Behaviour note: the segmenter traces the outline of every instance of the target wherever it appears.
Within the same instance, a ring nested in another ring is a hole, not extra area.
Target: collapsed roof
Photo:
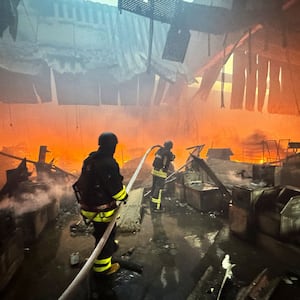
[[[266,95],[266,76],[266,64],[272,66],[277,64],[277,70],[288,70],[296,83],[298,79],[300,59],[299,20],[300,5],[298,0],[281,1],[277,0],[220,0],[208,1],[200,0],[190,3],[179,0],[154,1],[130,0],[119,0],[119,8],[80,0],[29,0],[19,1],[5,0],[1,2],[0,43],[0,77],[1,101],[11,103],[33,103],[53,101],[53,87],[56,88],[57,100],[59,104],[105,105],[148,105],[161,103],[163,97],[179,99],[182,90],[198,76],[204,77],[195,98],[206,99],[224,64],[233,52],[238,53],[235,58],[232,79],[232,99],[231,108],[240,109],[246,87],[249,99],[247,109],[251,110],[255,90],[259,85],[262,97]],[[289,90],[289,95],[283,95],[294,103],[293,108],[283,109],[284,113],[298,113],[298,93],[295,88],[291,98],[292,88],[284,88],[275,83],[270,88],[271,95],[278,91]],[[281,113],[281,107],[276,104],[270,112]],[[243,71],[249,75],[240,80]],[[262,73],[256,73],[258,67],[263,69]],[[265,59],[263,65],[256,62]],[[279,73],[272,76],[278,79]]]

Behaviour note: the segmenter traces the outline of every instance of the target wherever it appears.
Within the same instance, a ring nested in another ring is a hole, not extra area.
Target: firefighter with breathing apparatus
[[[95,248],[98,243],[105,232],[117,207],[117,201],[125,201],[129,197],[123,184],[123,177],[120,173],[119,165],[113,156],[118,142],[117,136],[113,133],[109,132],[104,132],[99,136],[98,143],[99,147],[97,151],[90,153],[88,157],[84,160],[80,177],[73,186],[77,198],[80,205],[80,210],[85,222],[92,222],[94,227]],[[115,237],[116,233],[116,224],[101,252],[94,262],[93,270],[95,275],[109,275],[117,272],[120,267],[119,263],[112,263],[112,256],[118,247]]]
[[[163,147],[160,147],[156,153],[155,152],[155,157],[152,166],[153,166],[152,171],[153,178],[151,192],[151,207],[154,212],[158,212],[163,211],[161,203],[163,188],[164,190],[165,180],[167,177],[170,164],[175,158],[175,155],[171,151],[173,145],[173,141],[166,141]]]

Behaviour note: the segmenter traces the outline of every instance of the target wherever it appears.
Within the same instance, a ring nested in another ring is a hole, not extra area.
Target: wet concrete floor
[[[139,299],[152,300],[160,299],[169,300],[216,299],[225,271],[222,267],[222,261],[225,254],[229,254],[232,263],[237,264],[233,269],[233,283],[230,289],[222,299],[234,299],[240,288],[246,286],[265,268],[270,269],[274,275],[281,274],[293,268],[293,262],[287,264],[263,250],[247,242],[243,241],[231,234],[225,217],[216,213],[202,213],[181,202],[173,197],[164,199],[165,212],[155,214],[150,211],[148,198],[143,200],[142,226],[140,231],[135,233],[118,233],[120,247],[114,258],[142,266],[142,272],[136,272],[127,266],[121,268],[119,272],[106,279],[96,279],[90,274],[75,291],[70,299],[104,299],[135,300]],[[93,238],[89,232],[71,235],[69,226],[80,220],[79,214],[73,209],[69,211],[64,211],[55,223],[48,226],[36,244],[31,247],[25,248],[25,261],[11,282],[0,296],[4,300],[22,299],[31,300],[50,300],[59,298],[80,270],[80,266],[70,266],[70,255],[74,252],[79,252],[81,262],[93,252],[94,242]],[[300,299],[291,294],[289,299]],[[287,299],[283,297],[274,299]]]

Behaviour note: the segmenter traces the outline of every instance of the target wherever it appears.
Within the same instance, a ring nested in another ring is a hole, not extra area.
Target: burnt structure
[[[232,204],[230,207],[230,214],[229,221],[231,230],[241,237],[248,239],[253,239],[258,231],[268,235],[278,240],[298,244],[297,237],[300,229],[297,223],[299,218],[299,210],[296,208],[300,206],[300,189],[291,186],[278,187],[252,188],[235,187],[233,190]]]
[[[118,285],[117,293],[121,293],[120,299],[129,299],[128,292],[136,297],[136,293],[162,295],[174,294],[172,299],[188,299],[185,288],[190,292],[194,284],[194,277],[201,277],[203,288],[196,296],[206,295],[209,288],[213,286],[211,297],[221,288],[224,299],[247,299],[248,295],[257,295],[263,291],[254,285],[244,287],[238,297],[234,298],[231,292],[238,292],[230,286],[223,286],[221,277],[225,272],[218,265],[221,256],[231,250],[232,262],[238,264],[238,268],[233,269],[239,289],[241,285],[239,270],[244,269],[249,276],[252,267],[262,263],[264,269],[267,263],[262,257],[255,258],[253,248],[249,242],[271,247],[280,245],[282,253],[298,266],[299,250],[297,236],[299,229],[297,208],[299,204],[299,188],[288,186],[266,186],[264,177],[260,182],[253,182],[253,176],[241,178],[237,171],[244,170],[253,175],[253,165],[225,160],[213,159],[205,161],[190,153],[184,172],[176,172],[175,197],[169,192],[165,200],[168,208],[165,214],[149,215],[146,208],[148,201],[143,196],[143,188],[138,191],[138,199],[147,201],[136,206],[139,209],[144,208],[145,228],[142,223],[139,229],[135,226],[134,234],[121,236],[121,247],[126,245],[132,255],[146,265],[142,272],[147,274],[136,279],[136,273],[130,275],[130,280],[123,269],[116,281],[112,280],[111,285],[91,283],[93,293],[103,296],[110,292],[112,288]],[[56,275],[62,277],[60,286],[55,286],[50,297],[55,298],[64,290],[71,280],[65,273],[79,272],[70,265],[70,272],[66,272],[67,267],[53,269],[52,258],[50,262],[41,261],[43,265],[49,263],[51,269],[60,270],[53,276],[46,276],[47,286],[51,280],[58,281]],[[71,237],[61,239],[59,255],[51,253],[60,266],[63,261],[69,261],[70,248],[83,250],[83,246],[89,239],[84,235],[85,242],[79,241],[75,247],[70,246],[76,241]],[[252,275],[252,279],[271,294],[283,284],[278,277],[274,281],[265,270],[257,276]],[[28,212],[24,217],[33,224],[44,215],[51,215],[47,206],[36,213]],[[85,282],[78,290],[78,299],[86,299],[87,287]],[[156,275],[160,272],[166,277],[167,286],[160,287],[161,277]],[[229,225],[224,219],[224,206],[229,209],[228,215]],[[17,292],[28,295],[33,293],[31,288],[26,291],[22,290]],[[35,292],[44,295],[45,291],[38,288]],[[247,254],[239,251],[240,244]],[[255,264],[248,258],[250,252]],[[186,258],[183,265],[181,259],[184,254]],[[88,245],[84,250],[91,253]],[[290,292],[296,294],[298,290],[294,286],[295,290]],[[174,234],[174,223],[178,225]],[[53,232],[57,233],[57,227],[53,227]],[[43,227],[35,227],[37,232]],[[178,295],[178,285],[182,294]],[[138,251],[131,248],[134,244]],[[127,210],[135,205],[131,203]],[[120,253],[128,253],[122,249]],[[242,243],[246,238],[247,244]],[[78,221],[78,214],[74,217]],[[195,155],[200,151],[194,151]],[[241,239],[232,238],[237,236]],[[294,248],[290,249],[292,243]]]
[[[58,103],[64,105],[158,105],[163,102],[168,103],[178,103],[190,83],[195,81],[196,77],[201,76],[202,80],[198,90],[192,97],[199,99],[207,98],[216,80],[221,76],[222,82],[232,82],[231,109],[261,110],[266,104],[269,113],[290,114],[299,114],[299,109],[297,83],[299,79],[299,39],[298,28],[299,2],[294,0],[277,1],[213,1],[208,5],[175,0],[164,1],[120,0],[117,8],[81,0],[65,1],[44,1],[26,0],[22,6],[18,5],[19,1],[4,1],[14,3],[14,11],[3,9],[4,21],[2,29],[0,72],[2,94],[0,100],[6,103],[41,103],[53,101],[51,86],[55,82]],[[222,67],[234,52],[233,75],[222,73]],[[6,32],[8,26],[14,28],[15,43],[11,44]],[[266,93],[268,73],[271,79],[270,93]],[[224,107],[224,90],[221,96],[221,107]],[[19,86],[17,90],[11,84],[12,80]],[[152,29],[147,36],[149,21]],[[18,48],[26,49],[21,55]],[[155,82],[157,76],[159,80],[157,88]],[[57,31],[61,33],[62,38],[58,38]],[[27,24],[30,16],[31,26]],[[24,59],[26,66],[20,63]],[[279,79],[279,69],[282,75]],[[256,88],[258,92],[257,98],[255,92]]]
[[[6,183],[2,188],[0,191],[0,199],[6,196],[10,197],[14,195],[19,192],[21,184],[24,182],[28,181],[31,174],[28,170],[27,166],[26,165],[26,159],[24,158],[17,168],[9,170],[6,171],[7,182]]]
[[[33,164],[36,169],[36,181],[44,181],[48,179],[63,180],[69,177],[73,178],[77,177],[75,175],[64,170],[53,164],[54,158],[50,162],[46,162],[46,156],[47,152],[51,152],[47,148],[47,146],[42,145],[39,150],[39,154],[38,161],[28,160],[25,158],[21,158],[1,151],[0,154],[1,155],[14,159],[22,161],[18,167],[18,168],[7,171],[7,182],[0,194],[6,193],[14,190],[18,186],[13,186],[9,189],[10,185],[15,185],[21,182],[29,180],[31,173],[28,172],[27,166],[27,162]]]
[[[37,241],[47,225],[55,220],[59,212],[61,199],[58,199],[56,194],[51,191],[51,187],[62,182],[66,183],[66,178],[73,175],[53,165],[53,161],[47,164],[46,160],[47,146],[40,146],[39,158],[37,162],[20,158],[16,156],[1,152],[1,155],[14,159],[21,160],[21,162],[17,168],[6,171],[7,181],[0,191],[0,254],[1,258],[0,269],[0,291],[5,288],[22,263],[24,258],[24,247],[28,247]],[[27,162],[31,163],[35,165],[37,175],[35,179],[31,177],[32,173],[28,171]]]
[[[226,159],[211,158],[206,161],[194,156],[194,161],[190,163],[188,168],[178,178],[176,185],[176,190],[178,197],[184,197],[191,206],[203,212],[226,212],[228,215],[230,230],[238,236],[243,239],[255,242],[263,235],[282,243],[292,244],[298,248],[300,243],[299,236],[300,229],[299,225],[300,189],[298,177],[299,169],[299,154],[295,154],[289,155],[281,161],[280,165],[261,164],[262,165],[233,162]]]
[[[208,160],[212,158],[215,159],[230,160],[230,158],[233,154],[233,153],[230,148],[209,148],[206,155]]]

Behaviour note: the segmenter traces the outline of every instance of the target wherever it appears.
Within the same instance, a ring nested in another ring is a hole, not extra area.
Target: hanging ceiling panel
[[[215,34],[222,34],[242,29],[252,25],[257,22],[264,21],[273,17],[280,12],[282,1],[276,0],[233,0],[195,1],[192,3],[181,0],[150,0],[146,1],[142,0],[119,0],[118,5],[119,9],[124,10],[165,23],[174,24],[180,28]]]
[[[173,19],[175,15],[177,2],[178,4],[180,0],[162,0],[158,1],[152,0],[147,1],[141,0],[118,0],[118,7],[121,11],[123,9],[133,13],[159,21],[167,23],[170,23]]]

